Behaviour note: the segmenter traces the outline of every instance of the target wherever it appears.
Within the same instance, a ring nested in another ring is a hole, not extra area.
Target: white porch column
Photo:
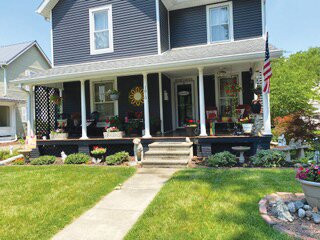
[[[199,72],[199,97],[200,115],[200,130],[201,128],[200,136],[207,136],[206,129],[206,121],[205,104],[204,87],[204,79],[203,72],[204,68],[202,67],[200,67],[198,68]]]
[[[29,90],[30,100],[30,132],[31,136],[32,136],[36,135],[34,133],[35,130],[34,129],[34,120],[35,104],[35,100],[34,87],[32,86],[31,85]]]
[[[145,131],[145,136],[144,134],[143,138],[151,138],[152,136],[150,134],[150,124],[149,107],[148,89],[148,82],[147,73],[143,73],[143,77],[144,93],[144,113]]]
[[[270,97],[268,93],[264,93],[264,91],[262,95],[263,105],[263,113],[264,131],[264,135],[272,135],[271,128],[271,122],[270,105]],[[263,69],[261,72],[262,81],[263,79],[262,89],[264,89],[265,83],[263,73]]]
[[[82,135],[81,139],[88,139],[87,132],[87,126],[86,109],[86,104],[85,87],[85,80],[81,80],[81,111],[82,129]]]
[[[29,90],[30,91],[27,91],[28,96],[27,97],[27,136],[31,137],[32,136],[31,125],[32,120],[31,119],[32,112],[31,111],[32,106],[31,101],[32,103],[31,96],[31,92],[32,86],[28,86]]]
[[[161,134],[164,134],[164,130],[163,113],[163,96],[162,79],[162,75],[163,74],[159,73],[159,99],[160,113],[161,129]]]

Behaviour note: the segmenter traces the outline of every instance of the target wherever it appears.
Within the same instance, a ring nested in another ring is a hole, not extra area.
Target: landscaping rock
[[[294,203],[292,202],[291,201],[288,205],[288,210],[289,208],[290,213],[295,213],[296,212],[296,208]]]
[[[320,215],[315,213],[311,216],[313,216],[313,219],[314,223],[319,224],[320,222]]]
[[[307,215],[306,214],[305,210],[301,208],[301,209],[298,210],[298,214],[299,218],[303,218]]]
[[[314,213],[317,213],[318,212],[318,208],[316,207],[314,207],[313,210]]]
[[[307,212],[306,210],[306,214],[307,218],[311,218],[313,214],[312,211],[308,210]]]
[[[275,210],[276,208],[277,214],[277,218],[281,220],[286,221],[293,222],[294,219],[290,213],[288,207],[282,200],[278,200],[276,203]]]
[[[312,209],[313,208],[309,205],[304,205],[303,209],[307,211]]]
[[[296,201],[294,202],[296,209],[299,209],[304,207],[304,203],[301,201]]]

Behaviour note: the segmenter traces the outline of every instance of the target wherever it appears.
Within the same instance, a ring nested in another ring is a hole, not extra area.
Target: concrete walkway
[[[135,175],[125,182],[121,190],[115,190],[106,196],[95,206],[89,210],[52,238],[55,240],[118,240],[123,239],[128,232],[136,222],[167,180],[169,179],[176,170],[174,169],[145,169],[143,168],[138,170]]]

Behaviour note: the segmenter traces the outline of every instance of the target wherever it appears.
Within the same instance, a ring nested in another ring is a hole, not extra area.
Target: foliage
[[[223,151],[225,152],[218,153],[212,156],[209,156],[207,160],[209,166],[214,167],[232,167],[236,166],[237,162],[236,156],[227,151]]]
[[[91,152],[92,155],[104,155],[106,153],[107,149],[105,148],[100,147],[96,146],[95,146]]]
[[[296,178],[307,181],[316,182],[320,183],[320,170],[319,166],[315,165],[312,164],[310,167],[307,167],[305,168],[301,166],[298,168]]]
[[[129,160],[129,154],[130,153],[122,151],[124,152],[119,152],[113,155],[106,157],[106,163],[109,165],[117,165]]]
[[[11,155],[9,150],[0,150],[0,160],[5,160],[12,157],[19,155],[17,148],[15,151],[14,149],[12,154],[13,155]]]
[[[0,228],[0,240],[44,240],[51,239],[54,235],[97,203],[104,196],[109,193],[117,186],[122,183],[135,172],[135,168],[121,168],[117,167],[111,168],[79,166],[75,165],[53,165],[45,166],[13,167],[9,166],[0,168],[0,181],[1,185],[0,192],[1,200],[0,215],[1,217],[0,222],[4,227]],[[70,240],[79,238],[69,238]]]
[[[54,104],[58,106],[60,106],[62,103],[62,99],[63,101],[62,97],[61,97],[57,95],[51,95],[50,97],[50,101]]]
[[[115,117],[111,117],[106,120],[106,122],[109,128],[110,128],[114,127],[118,129],[123,130],[123,120],[118,116],[113,116]]]
[[[315,137],[314,131],[320,126],[320,124],[317,124],[313,121],[311,116],[306,113],[302,111],[299,112],[290,114],[286,116],[282,117],[277,117],[274,119],[274,123],[275,127],[273,131],[273,132],[277,137],[281,135],[282,134],[284,134],[287,139],[291,139],[293,138],[297,139],[300,138],[306,140],[310,140]]]
[[[197,127],[198,125],[197,121],[193,120],[194,119],[189,119],[188,121],[187,119],[186,126],[187,127]]]
[[[90,156],[87,155],[83,153],[74,153],[76,154],[72,154],[68,155],[66,159],[65,160],[65,164],[81,164],[88,163],[90,160]]]
[[[120,130],[116,127],[107,127],[105,128],[106,132],[119,132]]]
[[[255,155],[250,158],[254,166],[259,167],[281,167],[286,165],[287,164],[285,160],[285,153],[281,152],[283,151],[273,150],[261,150],[259,151],[258,151],[256,155]]]
[[[41,156],[41,157],[31,160],[30,164],[33,165],[48,165],[52,164],[56,161],[56,157],[54,156]]]
[[[25,163],[24,158],[20,158],[16,159],[16,160],[12,162],[12,165],[24,165]]]
[[[317,93],[320,85],[320,48],[311,48],[307,51],[293,54],[288,58],[283,58],[277,59],[272,62],[273,66],[273,76],[271,80],[271,110],[272,118],[279,117],[283,117],[296,112],[303,110],[308,113],[312,113],[313,109],[310,99],[318,100],[320,97]]]
[[[197,168],[177,172],[164,186],[133,227],[124,240],[149,239],[170,240],[175,239],[179,240],[186,239],[194,240],[198,239],[227,240],[293,240],[290,236],[276,231],[262,220],[257,207],[257,203],[266,195],[276,192],[302,192],[301,186],[294,178],[296,172],[292,169],[218,169],[213,171],[210,169],[201,169]]]
[[[254,123],[254,120],[252,115],[250,115],[245,118],[240,119],[240,123],[243,124]]]
[[[106,94],[107,98],[108,97],[111,95],[120,95],[120,92],[118,90],[114,89],[109,89]]]

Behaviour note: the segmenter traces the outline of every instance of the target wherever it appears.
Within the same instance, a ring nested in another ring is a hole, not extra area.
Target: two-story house
[[[63,99],[63,113],[68,116],[81,115],[81,122],[86,123],[92,112],[98,112],[98,126],[102,126],[106,119],[116,115],[130,123],[130,119],[143,115],[143,137],[148,140],[158,132],[163,134],[175,132],[184,128],[190,119],[200,122],[200,136],[204,138],[210,134],[206,123],[208,110],[215,111],[220,124],[233,122],[229,111],[234,105],[232,98],[226,92],[226,86],[235,82],[241,86],[237,99],[239,106],[250,105],[254,97],[253,89],[261,75],[265,55],[266,29],[266,0],[232,0],[228,1],[214,0],[53,0],[44,0],[37,11],[52,23],[52,48],[53,68],[36,74],[30,77],[16,80],[17,84],[36,86],[42,90],[55,85]],[[105,93],[111,89],[117,89],[120,95],[118,100],[111,100]],[[265,135],[271,135],[269,114],[265,114]],[[270,57],[280,57],[282,51],[270,45]],[[81,139],[88,139],[87,124],[81,124]],[[43,111],[36,110],[36,119],[43,118]],[[159,122],[159,129],[152,131],[154,122]],[[30,114],[30,126],[33,126],[32,114]],[[268,104],[264,106],[265,111],[269,111]],[[35,90],[36,97],[42,95]],[[41,129],[36,129],[37,135]],[[36,106],[41,104],[36,101]]]

